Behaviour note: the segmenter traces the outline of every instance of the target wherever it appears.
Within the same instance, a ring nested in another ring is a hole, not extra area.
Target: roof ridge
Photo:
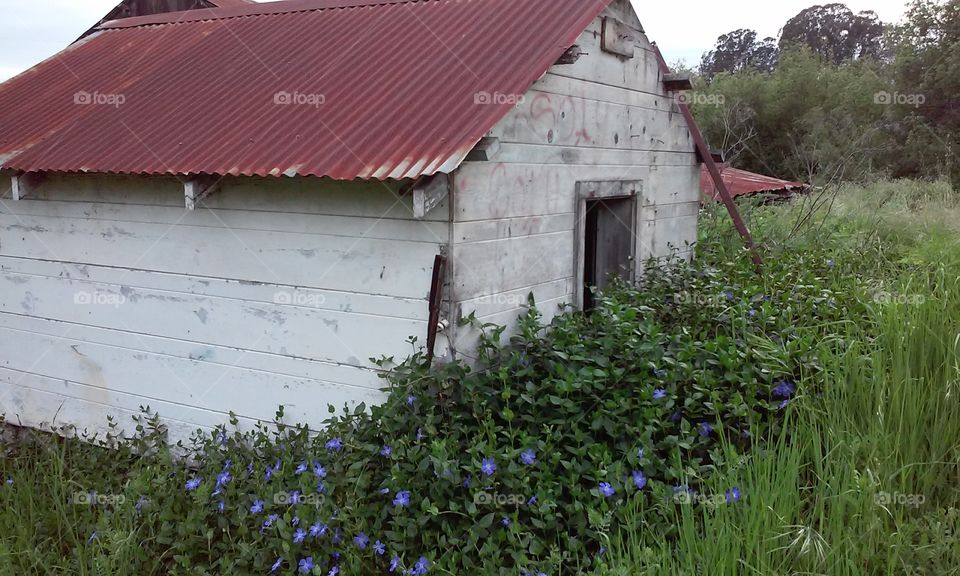
[[[146,26],[227,19],[239,17],[290,13],[366,7],[384,5],[427,2],[432,0],[280,0],[267,2],[256,2],[244,5],[237,5],[219,8],[203,8],[113,20],[100,25],[98,29],[111,29],[132,28]]]

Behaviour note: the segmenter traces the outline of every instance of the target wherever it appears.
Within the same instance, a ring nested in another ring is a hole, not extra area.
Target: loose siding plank
[[[350,387],[379,388],[383,385],[377,371],[369,368],[293,356],[272,354],[196,343],[184,340],[164,338],[145,334],[137,334],[21,315],[0,313],[0,329],[36,334],[60,339],[67,335],[75,341],[128,350],[131,357],[144,352],[159,355],[205,362],[223,366],[275,373],[281,375],[340,384]]]
[[[5,273],[0,275],[0,311],[134,333],[181,339],[205,345],[211,345],[324,360],[353,365],[366,365],[369,357],[379,355],[402,355],[408,351],[407,338],[426,333],[426,322],[319,309],[304,306],[244,301],[58,278],[41,277]]]
[[[440,244],[344,237],[252,230],[213,229],[193,226],[64,219],[2,214],[0,218],[0,255],[129,268],[147,268],[153,271],[184,274],[201,273],[208,276],[237,280],[273,282],[314,288],[396,295],[402,297],[425,298],[429,290],[433,258],[439,251]]]
[[[41,375],[60,384],[47,391],[57,391],[75,397],[109,404],[116,394],[125,394],[136,398],[136,404],[123,403],[133,409],[140,404],[167,403],[173,407],[165,417],[182,420],[190,410],[197,408],[217,412],[231,411],[252,419],[271,419],[279,404],[291,406],[296,414],[304,416],[303,423],[325,419],[327,404],[338,405],[380,397],[379,391],[371,387],[348,387],[341,384],[297,378],[260,371],[144,352],[129,354],[131,350],[77,341],[69,335],[56,337],[0,329],[0,356],[3,368],[23,374]],[[80,385],[71,388],[62,384],[66,381]]]
[[[392,296],[307,288],[273,283],[241,281],[201,276],[156,272],[118,267],[112,267],[0,256],[0,273],[70,279],[98,284],[110,284],[128,288],[137,288],[265,303],[281,303],[318,309],[414,320],[425,320],[427,303],[423,298],[401,298]]]

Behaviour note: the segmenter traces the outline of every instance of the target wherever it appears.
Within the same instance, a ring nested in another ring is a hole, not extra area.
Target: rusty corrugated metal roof
[[[102,30],[0,87],[0,166],[12,170],[151,174],[310,175],[341,179],[414,177],[453,170],[482,136],[513,107],[511,96],[523,94],[582,32],[610,0],[290,0],[275,3],[196,10],[120,20],[105,24]]]
[[[802,183],[783,180],[726,166],[720,166],[721,177],[732,197],[736,197],[759,193],[789,192],[803,189],[808,186]],[[705,165],[701,165],[701,191],[706,196],[718,200],[719,196],[716,191],[714,183]]]

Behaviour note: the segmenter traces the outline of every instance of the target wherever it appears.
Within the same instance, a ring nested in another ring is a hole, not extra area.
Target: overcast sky
[[[634,1],[648,36],[659,44],[669,62],[685,60],[690,64],[698,63],[701,54],[711,48],[719,35],[738,28],[752,28],[762,36],[776,36],[785,21],[806,7],[815,4],[815,0],[729,0],[723,3],[712,0],[674,0],[662,2]],[[4,26],[0,36],[0,82],[38,63],[62,49],[105,15],[120,0],[0,0],[0,13]],[[856,11],[871,9],[877,12],[883,21],[898,21],[903,14],[904,0],[851,0],[845,3]]]

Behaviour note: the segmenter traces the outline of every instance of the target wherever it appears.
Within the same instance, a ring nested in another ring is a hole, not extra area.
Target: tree
[[[708,79],[713,78],[718,73],[736,73],[751,70],[755,71],[770,72],[775,67],[778,51],[775,39],[767,38],[761,41],[757,41],[757,32],[747,29],[739,29],[718,37],[715,49],[703,55],[701,63],[701,74]]]
[[[781,50],[791,46],[803,45],[808,47],[823,59],[838,65],[844,62],[869,57],[881,58],[882,54],[884,26],[873,11],[865,11],[855,14],[844,4],[834,3],[830,4],[813,6],[802,11],[787,22],[782,31],[779,46]]]
[[[951,0],[941,3],[924,0],[916,0],[908,9],[906,21],[894,34],[897,47],[897,98],[904,103],[905,118],[902,124],[913,125],[915,129],[929,133],[921,135],[932,145],[927,155],[936,155],[944,160],[956,191],[960,191],[960,0]]]

